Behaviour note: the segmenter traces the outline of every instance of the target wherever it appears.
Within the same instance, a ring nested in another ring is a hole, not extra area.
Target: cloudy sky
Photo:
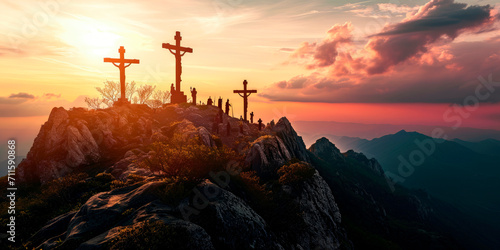
[[[500,87],[500,55],[499,4],[489,0],[377,1],[356,2],[323,0],[309,1],[288,0],[276,1],[252,0],[119,1],[29,0],[24,1],[4,0],[0,3],[2,11],[0,26],[0,63],[1,77],[0,112],[3,137],[21,127],[11,124],[30,123],[35,133],[53,106],[84,106],[83,96],[97,96],[96,88],[107,80],[119,80],[118,70],[110,64],[103,63],[103,57],[118,57],[118,46],[125,46],[127,58],[140,59],[141,63],[127,68],[127,79],[142,84],[156,85],[158,89],[168,90],[171,83],[175,81],[174,57],[160,45],[165,42],[172,43],[176,31],[182,31],[182,45],[194,48],[194,52],[183,57],[183,90],[187,92],[191,86],[197,88],[199,100],[207,101],[208,96],[229,98],[233,104],[235,117],[241,115],[242,101],[232,90],[241,88],[243,79],[248,79],[250,88],[258,89],[258,94],[251,97],[250,109],[265,121],[285,115],[294,120],[307,120],[397,124],[456,125],[456,117],[461,116],[461,126],[496,129],[500,127]]]

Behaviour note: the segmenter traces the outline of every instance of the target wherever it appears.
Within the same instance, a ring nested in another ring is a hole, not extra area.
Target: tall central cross
[[[104,62],[108,62],[113,63],[113,65],[119,68],[120,72],[121,97],[122,98],[118,99],[118,103],[128,103],[128,100],[126,99],[125,90],[125,68],[129,67],[132,64],[138,64],[141,62],[137,59],[126,59],[124,58],[125,50],[123,46],[120,46],[119,50],[118,51],[120,54],[120,58],[104,58]],[[128,62],[128,65],[124,65],[127,64]]]
[[[167,49],[175,56],[176,62],[176,82],[175,89],[174,93],[171,93],[171,103],[178,103],[187,102],[187,98],[180,89],[181,78],[182,68],[181,61],[181,57],[186,53],[192,53],[194,49],[187,47],[183,47],[180,45],[182,38],[179,31],[177,31],[175,36],[176,44],[172,45],[168,43],[163,43],[161,48]]]
[[[248,122],[247,118],[248,102],[248,98],[251,94],[252,93],[257,93],[257,90],[247,90],[247,84],[248,84],[247,80],[245,80],[243,81],[244,89],[242,90],[233,90],[233,93],[238,93],[244,100],[244,120]]]

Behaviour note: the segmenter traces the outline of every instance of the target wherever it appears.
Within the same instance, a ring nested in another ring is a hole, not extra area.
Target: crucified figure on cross
[[[120,46],[119,50],[118,51],[120,54],[120,58],[104,58],[104,62],[110,62],[115,66],[119,68],[120,72],[120,80],[121,92],[121,96],[118,100],[118,103],[128,103],[130,102],[126,99],[125,90],[125,68],[129,67],[132,64],[138,64],[141,62],[137,59],[125,59],[124,56],[125,50],[123,46]],[[124,65],[127,64],[128,62],[128,65]]]
[[[247,80],[245,80],[243,81],[244,89],[242,90],[233,90],[233,93],[238,93],[244,100],[244,118],[243,116],[244,121],[248,121],[247,118],[248,102],[248,98],[251,94],[252,93],[257,93],[257,90],[247,90],[247,84],[248,84]]]
[[[176,80],[175,91],[171,95],[171,103],[182,103],[187,101],[187,97],[182,93],[180,88],[182,69],[181,61],[181,57],[186,53],[192,53],[194,49],[187,47],[182,47],[180,44],[182,38],[179,31],[177,31],[175,36],[176,44],[172,45],[168,43],[163,43],[161,48],[167,49],[175,56],[176,62]]]

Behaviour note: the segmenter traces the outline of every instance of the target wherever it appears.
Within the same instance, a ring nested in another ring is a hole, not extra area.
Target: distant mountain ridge
[[[315,142],[315,140],[321,137],[328,137],[329,135],[355,137],[370,139],[381,137],[388,134],[394,134],[401,130],[412,131],[418,131],[423,134],[430,136],[435,129],[442,129],[450,140],[457,138],[462,140],[475,142],[490,139],[500,140],[500,130],[481,129],[462,127],[454,129],[449,127],[441,126],[412,125],[408,124],[395,125],[391,124],[371,124],[355,123],[326,121],[293,121],[295,128],[303,137],[306,145],[310,145]]]
[[[463,211],[490,225],[490,231],[500,232],[500,218],[499,214],[500,200],[498,193],[500,186],[500,155],[498,150],[499,141],[491,139],[475,143],[458,140],[449,141],[445,140],[435,140],[428,136],[415,132],[409,132],[402,130],[397,133],[370,140],[355,138],[338,137],[332,136],[331,140],[342,147],[351,149],[363,153],[369,157],[375,157],[381,164],[387,175],[393,178],[395,182],[410,188],[424,189],[432,195],[454,204]]]
[[[474,249],[493,249],[500,243],[495,236],[483,228],[485,225],[468,215],[432,196],[421,190],[414,190],[405,188],[398,184],[395,185],[395,190],[391,190],[387,184],[385,173],[377,160],[368,158],[362,153],[357,153],[351,150],[341,154],[337,147],[326,138],[320,138],[308,149],[314,154],[313,163],[330,186],[338,204],[343,216],[348,234],[359,249],[388,249],[400,247],[404,249],[457,249],[461,248]]]

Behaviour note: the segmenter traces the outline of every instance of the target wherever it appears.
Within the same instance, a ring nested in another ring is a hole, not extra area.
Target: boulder
[[[292,158],[295,158],[301,161],[310,162],[310,159],[305,145],[302,139],[302,137],[298,136],[296,132],[293,128],[291,124],[286,117],[282,117],[271,129],[282,141],[289,152]]]
[[[245,164],[258,173],[259,176],[266,178],[276,176],[276,171],[282,166],[289,161],[292,157],[290,152],[286,146],[280,138],[276,136],[265,135],[260,137],[252,143],[250,148],[246,156],[245,160]]]
[[[276,238],[272,232],[268,231],[268,227],[264,219],[251,208],[242,200],[230,192],[222,188],[208,180],[197,186],[200,194],[204,195],[207,202],[206,206],[201,209],[199,214],[189,217],[191,221],[203,227],[213,239],[214,245],[217,249],[284,249],[279,243],[277,243]]]
[[[295,199],[298,203],[305,225],[299,233],[293,236],[297,241],[301,249],[337,249],[341,247],[342,242],[349,242],[345,231],[341,226],[341,215],[332,193],[328,185],[316,170],[312,179],[304,182],[300,189],[295,188],[291,193],[295,195]]]

